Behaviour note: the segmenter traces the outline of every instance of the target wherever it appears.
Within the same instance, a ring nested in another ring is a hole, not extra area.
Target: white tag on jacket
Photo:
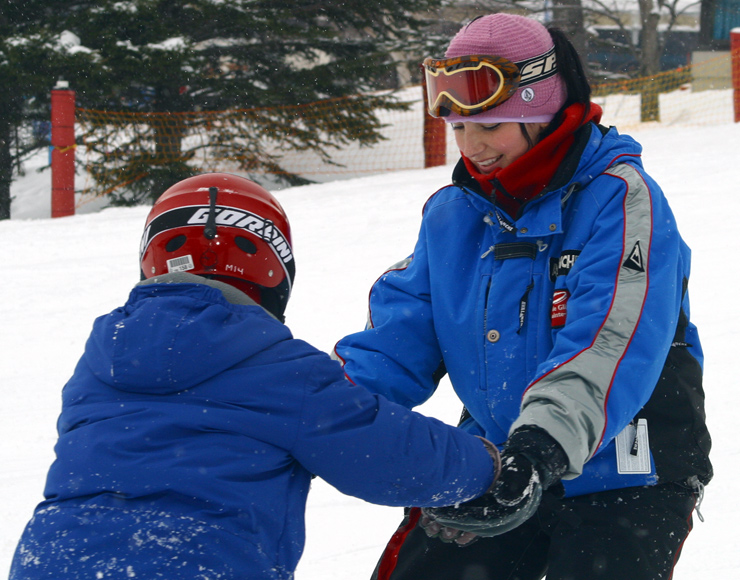
[[[616,437],[616,448],[618,473],[623,474],[647,474],[651,473],[651,465],[647,421],[642,418],[638,420],[637,424],[631,423]]]

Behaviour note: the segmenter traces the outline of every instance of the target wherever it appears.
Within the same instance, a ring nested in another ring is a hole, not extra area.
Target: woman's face
[[[474,164],[480,173],[487,174],[497,168],[503,168],[509,165],[529,150],[530,145],[522,132],[519,123],[510,122],[489,124],[468,122],[451,123],[459,150]],[[528,123],[524,125],[532,143],[536,143],[540,133],[546,127],[548,123]]]

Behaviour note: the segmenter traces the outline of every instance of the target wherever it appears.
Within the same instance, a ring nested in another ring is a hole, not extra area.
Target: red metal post
[[[424,116],[423,137],[425,168],[446,165],[446,122],[441,118],[435,118],[430,115],[428,111],[428,103],[426,87],[424,80],[424,76],[422,71],[423,112]]]
[[[75,91],[69,90],[66,81],[59,81],[51,92],[51,118],[52,128],[51,143],[52,147],[51,164],[52,191],[51,206],[51,218],[75,215],[75,200],[74,196],[75,186]]]
[[[734,122],[740,122],[740,28],[735,28],[730,31],[731,62],[732,76],[733,95],[734,117]]]

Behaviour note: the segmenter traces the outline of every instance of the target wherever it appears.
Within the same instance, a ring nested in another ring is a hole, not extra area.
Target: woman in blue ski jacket
[[[133,289],[125,305],[97,319],[78,365],[64,389],[55,461],[48,474],[44,497],[19,541],[10,573],[11,580],[81,580],[111,578],[210,580],[220,579],[283,580],[291,579],[304,547],[304,512],[312,473],[344,492],[371,502],[390,505],[447,505],[475,498],[491,487],[497,467],[495,447],[465,432],[417,414],[359,387],[348,388],[340,364],[293,336],[281,321],[295,273],[288,220],[275,198],[253,182],[228,174],[206,174],[181,181],[162,195],[151,210],[141,244],[142,282]]]
[[[410,408],[427,401],[446,372],[464,407],[461,426],[503,448],[503,472],[492,493],[470,504],[451,508],[409,510],[373,576],[382,580],[464,578],[511,579],[669,578],[689,530],[695,501],[712,474],[702,391],[702,353],[697,331],[689,318],[688,282],[691,258],[662,190],[643,168],[639,143],[599,124],[602,109],[590,101],[590,90],[577,54],[563,34],[522,16],[496,14],[473,20],[451,42],[444,59],[428,58],[424,63],[430,113],[450,123],[461,153],[450,184],[436,192],[426,204],[414,254],[382,274],[371,290],[367,329],[341,339],[334,350],[349,379]],[[470,546],[463,550],[440,539]],[[470,543],[470,533],[486,537]]]

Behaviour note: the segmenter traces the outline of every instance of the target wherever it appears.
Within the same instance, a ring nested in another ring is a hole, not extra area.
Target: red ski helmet
[[[226,173],[208,173],[185,179],[170,187],[157,199],[148,216],[140,248],[140,261],[142,280],[173,272],[187,272],[228,283],[245,292],[276,316],[281,319],[289,298],[295,274],[295,264],[292,249],[290,227],[287,216],[279,203],[268,191],[248,179]]]

